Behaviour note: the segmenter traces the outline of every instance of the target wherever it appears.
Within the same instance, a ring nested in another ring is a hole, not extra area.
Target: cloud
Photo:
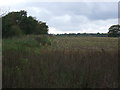
[[[65,32],[61,31],[60,30],[53,27],[49,27],[49,32],[47,33],[52,34],[61,34]]]
[[[54,20],[54,24],[55,22],[56,24],[57,25],[53,24],[54,30],[51,31],[51,28],[49,29],[50,31],[50,33],[86,33],[84,32],[89,33],[96,33],[98,32],[103,33],[107,33],[108,31],[108,29],[111,25],[116,24],[117,24],[117,21],[119,20],[115,19],[100,20],[91,20],[84,16],[74,16],[76,17],[71,17],[73,18],[69,19],[69,22],[65,22],[67,20],[64,18],[59,18],[59,23],[56,23]],[[78,20],[77,23],[74,23],[74,20]],[[73,19],[77,17],[78,17],[80,18],[78,19]],[[51,26],[52,28],[52,25],[50,25]],[[64,19],[65,21],[63,21]]]
[[[66,14],[62,16],[56,16],[52,18],[48,21],[49,24],[53,26],[61,26],[59,27],[64,26],[67,24],[68,25],[71,21],[71,16]]]
[[[27,14],[37,18],[38,20],[43,21],[47,23],[49,27],[49,33],[81,33],[88,32],[95,33],[99,32],[102,33],[107,32],[109,27],[114,24],[116,24],[119,22],[117,21],[118,15],[118,3],[116,2],[40,2],[40,0],[29,0],[31,1],[25,0],[11,0],[11,2],[7,0],[10,3],[6,3],[6,2],[7,1],[3,0],[2,1],[0,4],[2,6],[10,6],[10,11],[14,11],[25,10],[29,13]],[[86,0],[82,0],[84,1]]]
[[[80,25],[81,30],[79,31],[82,32],[95,33],[99,32],[102,33],[107,33],[110,26],[114,24],[117,24],[117,19],[109,19],[107,20],[98,20],[92,21],[90,20],[85,24]],[[87,27],[87,28],[86,29],[86,27]]]
[[[27,7],[24,9],[28,11],[28,15],[30,15],[34,17],[35,17],[41,21],[47,21],[54,16],[53,13],[50,13],[52,12],[44,8],[40,7]]]
[[[26,9],[26,7],[29,12],[33,10],[32,9],[36,8],[36,10],[31,13],[33,13],[37,11],[38,12],[42,9],[40,8],[45,9],[43,10],[42,11],[44,15],[47,13],[44,14],[45,11],[44,10],[47,10],[48,13],[48,11],[50,12],[54,15],[56,16],[60,16],[65,14],[76,15],[84,15],[90,18],[91,19],[102,19],[117,18],[118,8],[118,3],[116,2],[98,2],[100,3],[96,2],[25,2],[25,3],[13,5],[11,3],[11,7],[9,8],[14,9],[12,8],[17,9],[18,7],[18,9],[22,8],[20,9]]]
[[[62,31],[73,31],[71,30],[75,31],[73,30],[79,30],[79,25],[84,24],[88,22],[88,18],[84,16],[80,15],[79,16],[77,15],[73,15],[75,16],[71,15],[70,15],[64,14],[66,15],[51,18],[48,22],[48,24],[52,27],[58,28]]]
[[[60,2],[62,3],[56,2],[48,2],[46,3],[29,3],[25,6],[33,7],[32,6],[39,8],[37,7],[41,8],[40,7],[52,12],[53,13],[55,14],[53,15],[60,16],[65,14],[76,15],[84,15],[90,18],[91,19],[106,19],[113,18],[117,18],[118,8],[118,3],[112,2],[98,2],[100,3],[96,2]]]
[[[4,7],[5,6],[10,6],[18,4],[24,3],[28,2],[25,0],[0,0],[0,6]]]
[[[72,32],[77,33],[85,33],[83,32],[90,33],[96,33],[98,32],[103,33],[107,33],[108,31],[108,29],[111,25],[116,24],[117,24],[118,21],[116,17],[116,19],[109,19],[101,20],[103,19],[99,20],[92,20],[87,17],[88,16],[78,15],[73,15],[75,16],[71,15],[73,16],[67,15],[62,15],[64,16],[54,17],[50,19],[52,20],[48,21],[48,24],[50,27],[54,27],[54,30],[52,30],[52,32],[51,31],[50,29],[50,33],[52,33],[53,33],[53,31],[56,33],[58,29],[58,33],[62,32],[63,33],[74,33]]]

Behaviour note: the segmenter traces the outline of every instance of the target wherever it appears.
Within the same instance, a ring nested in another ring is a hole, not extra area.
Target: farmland
[[[106,37],[76,37],[70,36],[72,37],[64,36],[65,37],[57,36],[49,36],[44,40],[42,42],[47,42],[47,44],[41,44],[41,40],[41,36],[26,36],[21,38],[3,39],[2,43],[2,52],[3,58],[2,56],[3,70],[3,88],[117,88],[119,84],[118,81],[118,47],[119,43],[118,38]]]

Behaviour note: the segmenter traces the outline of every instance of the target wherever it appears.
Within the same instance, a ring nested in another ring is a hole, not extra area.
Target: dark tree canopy
[[[120,25],[112,25],[109,29],[108,36],[111,37],[120,37]]]
[[[48,34],[48,27],[45,22],[39,21],[37,21],[34,17],[30,16],[27,16],[27,12],[23,10],[22,10],[18,12],[11,12],[6,15],[2,17],[3,24],[1,25],[3,25],[2,36],[5,37],[19,36],[21,35],[36,34]]]

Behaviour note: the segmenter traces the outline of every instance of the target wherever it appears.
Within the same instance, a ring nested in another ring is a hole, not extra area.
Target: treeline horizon
[[[97,32],[99,33],[68,33],[56,34],[49,33],[48,35],[52,35],[61,36],[90,36],[103,37],[108,37],[108,33],[101,33]]]

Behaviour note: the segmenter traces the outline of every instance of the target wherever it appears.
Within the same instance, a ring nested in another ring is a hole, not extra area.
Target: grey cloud
[[[63,2],[65,3],[61,2],[51,2],[45,3],[45,2],[43,3],[26,3],[26,8],[27,6],[32,7],[36,7],[40,8],[38,7],[44,8],[49,11],[50,11],[56,15],[70,14],[71,15],[84,15],[91,19],[104,19],[117,18],[118,8],[117,3],[111,2],[98,2],[100,3],[96,2],[97,3],[93,2],[65,2],[67,3]]]
[[[29,3],[28,2],[18,6],[14,6],[11,8],[16,9],[24,9],[28,11],[28,14],[33,16],[42,21],[46,21],[49,26],[50,27],[54,27],[54,28],[59,30],[60,31],[86,31],[84,30],[92,31],[92,27],[93,28],[93,32],[96,31],[95,29],[102,27],[105,27],[107,31],[108,25],[116,23],[117,21],[116,22],[117,17],[118,9],[117,3],[111,2],[97,2],[99,3],[91,2],[63,2],[47,2],[49,3],[43,2],[39,3],[35,2]],[[103,28],[99,29],[102,31],[104,31]],[[89,27],[86,27],[86,25],[89,25]],[[104,23],[105,23],[105,25],[101,24]],[[111,21],[115,21],[113,23]],[[103,21],[98,21],[101,20]],[[108,20],[112,20],[110,21]]]

